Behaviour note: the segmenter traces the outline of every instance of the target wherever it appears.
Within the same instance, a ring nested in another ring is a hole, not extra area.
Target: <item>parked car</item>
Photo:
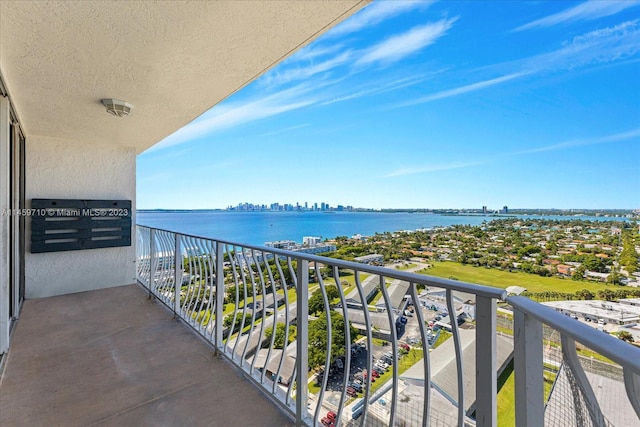
[[[321,420],[321,422],[324,426],[329,427],[334,427],[335,424],[333,420],[332,420],[327,417],[323,417]]]
[[[353,388],[358,392],[361,392],[362,390],[362,385],[354,382],[350,383],[349,382],[349,386]]]
[[[376,362],[375,366],[378,366],[386,370],[387,369],[389,368],[389,364],[384,362],[382,359],[380,359]]]

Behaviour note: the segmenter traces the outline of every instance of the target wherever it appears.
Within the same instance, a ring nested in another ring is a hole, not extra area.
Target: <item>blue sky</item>
[[[374,2],[157,145],[137,157],[137,208],[221,209],[244,201],[257,204],[321,202],[372,208],[502,208],[640,208],[640,1],[570,1]]]

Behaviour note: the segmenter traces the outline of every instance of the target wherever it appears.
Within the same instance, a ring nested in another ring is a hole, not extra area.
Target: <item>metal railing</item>
[[[517,425],[543,425],[545,413],[542,388],[542,340],[538,334],[541,321],[560,331],[570,361],[573,340],[584,343],[624,367],[627,394],[637,413],[640,366],[640,351],[611,337],[591,337],[597,331],[567,326],[568,318],[520,296],[507,298],[505,290],[302,253],[228,242],[137,226],[137,273],[139,282],[215,347],[217,351],[245,373],[261,389],[284,407],[300,426],[335,425],[363,426],[430,425],[465,425],[496,426],[497,412],[497,376],[515,355]],[[514,345],[504,352],[505,338],[496,338],[496,308],[498,300],[506,300],[514,307]],[[578,367],[570,364],[587,402],[593,403]],[[444,328],[453,339],[435,341],[432,329]],[[434,295],[446,303],[447,310],[428,302]]]

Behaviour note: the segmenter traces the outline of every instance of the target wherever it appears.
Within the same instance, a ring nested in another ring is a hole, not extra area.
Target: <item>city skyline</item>
[[[321,200],[334,206],[348,199],[350,205],[371,208],[467,208],[475,206],[532,206],[563,209],[632,209],[640,207],[640,85],[639,2],[541,2],[466,3],[382,1],[371,4],[154,147],[138,156],[138,206],[142,209],[223,209],[241,200]]]
[[[321,212],[325,211],[350,212],[376,212],[387,211],[408,212],[412,211],[440,213],[444,212],[457,213],[477,213],[490,215],[497,214],[520,214],[524,212],[530,213],[537,212],[568,214],[619,214],[625,216],[631,215],[635,216],[640,215],[640,209],[602,208],[595,209],[573,208],[552,208],[520,207],[510,208],[506,205],[499,207],[488,206],[453,208],[428,207],[406,208],[388,207],[376,208],[338,204],[334,206],[328,203],[320,202],[306,202],[284,203],[276,202],[268,203],[258,203],[242,202],[222,208],[188,209],[184,208],[166,209],[161,208],[153,209],[138,208],[139,211],[230,211],[245,212],[249,211],[272,212]]]

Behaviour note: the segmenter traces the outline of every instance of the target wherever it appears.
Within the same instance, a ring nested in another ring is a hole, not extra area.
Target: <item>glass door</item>
[[[10,206],[11,213],[9,230],[10,244],[9,252],[10,274],[10,319],[18,319],[25,292],[25,272],[24,268],[25,238],[25,203],[24,172],[25,164],[25,139],[14,115],[11,113],[10,124]]]

